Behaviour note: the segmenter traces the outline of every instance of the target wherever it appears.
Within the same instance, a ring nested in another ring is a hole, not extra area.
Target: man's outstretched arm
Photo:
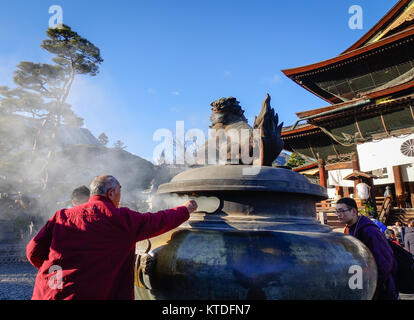
[[[177,227],[189,219],[189,215],[197,210],[197,204],[194,200],[190,200],[182,206],[171,209],[164,210],[154,213],[138,213],[133,211],[129,211],[130,218],[132,223],[133,229],[135,236],[135,241],[138,241],[154,237],[169,231]]]

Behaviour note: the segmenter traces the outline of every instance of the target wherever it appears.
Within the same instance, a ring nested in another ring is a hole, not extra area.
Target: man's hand
[[[198,207],[197,202],[194,200],[189,200],[189,201],[184,204],[184,205],[188,210],[190,214],[196,211]]]
[[[155,264],[155,258],[150,255],[146,253],[142,254],[140,257],[139,263],[140,261],[140,267],[144,274],[149,274],[154,270]]]

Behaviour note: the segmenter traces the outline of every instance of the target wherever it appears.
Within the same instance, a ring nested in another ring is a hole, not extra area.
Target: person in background
[[[397,263],[394,256],[393,251],[384,235],[379,229],[377,225],[367,217],[358,215],[358,209],[355,200],[350,198],[342,198],[336,202],[336,213],[340,222],[346,224],[345,233],[355,237],[365,244],[371,252],[376,262],[378,271],[377,286],[373,299],[378,300],[398,300],[398,291],[396,287],[395,278],[397,270]]]
[[[395,235],[394,230],[390,229],[386,229],[388,230],[385,230],[384,234],[387,240],[391,241],[396,244],[400,246],[400,244],[397,240]]]
[[[414,219],[410,219],[408,223],[408,227],[406,229],[405,233],[404,248],[412,254],[414,254]]]
[[[394,231],[396,239],[399,243],[401,245],[405,244],[404,243],[404,236],[405,232],[404,228],[401,223],[400,221],[396,221],[394,225],[390,228]]]
[[[74,207],[85,203],[89,201],[90,195],[90,189],[85,186],[80,186],[72,191],[71,198],[72,206]]]
[[[91,196],[88,202],[69,209],[64,209],[57,211],[41,230],[28,244],[26,248],[26,254],[29,262],[39,269],[34,287],[32,300],[132,300],[134,296],[134,271],[136,242],[160,235],[174,229],[189,219],[189,215],[197,209],[197,203],[192,199],[183,205],[172,209],[160,211],[156,213],[141,213],[125,208],[119,208],[121,197],[121,185],[115,177],[108,175],[95,177],[90,186]]]

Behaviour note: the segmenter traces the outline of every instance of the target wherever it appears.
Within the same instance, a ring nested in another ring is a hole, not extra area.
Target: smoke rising
[[[47,125],[42,128],[42,121],[26,115],[11,113],[0,113],[0,120],[0,182],[0,220],[10,221],[17,237],[25,241],[30,239],[58,209],[71,207],[70,198],[71,192],[76,188],[82,185],[88,186],[95,176],[106,174],[114,175],[122,185],[122,205],[141,212],[151,211],[156,208],[165,209],[172,205],[167,203],[155,205],[152,210],[148,198],[155,193],[159,184],[167,182],[177,173],[185,168],[170,168],[166,166],[155,166],[150,162],[128,152],[124,150],[118,150],[100,145],[98,141],[87,129],[65,125],[59,128],[57,136],[53,138],[53,128]],[[46,164],[48,168],[48,179],[47,188],[43,189]],[[54,154],[50,154],[54,142]]]

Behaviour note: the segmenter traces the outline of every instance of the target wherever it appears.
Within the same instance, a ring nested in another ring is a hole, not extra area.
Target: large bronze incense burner
[[[246,299],[371,299],[376,287],[377,270],[374,259],[368,249],[354,237],[331,231],[330,227],[319,224],[315,218],[315,203],[327,197],[325,188],[311,183],[302,175],[287,169],[267,166],[235,165],[214,165],[189,170],[175,176],[171,182],[160,186],[157,193],[165,195],[185,195],[200,200],[199,212],[192,215],[189,221],[167,234],[137,244],[137,269],[135,283],[135,294],[137,299],[189,299],[193,300]],[[147,272],[140,266],[140,260],[149,253],[154,261],[153,269]],[[263,159],[270,159],[264,149],[260,154],[259,164],[263,164]]]

